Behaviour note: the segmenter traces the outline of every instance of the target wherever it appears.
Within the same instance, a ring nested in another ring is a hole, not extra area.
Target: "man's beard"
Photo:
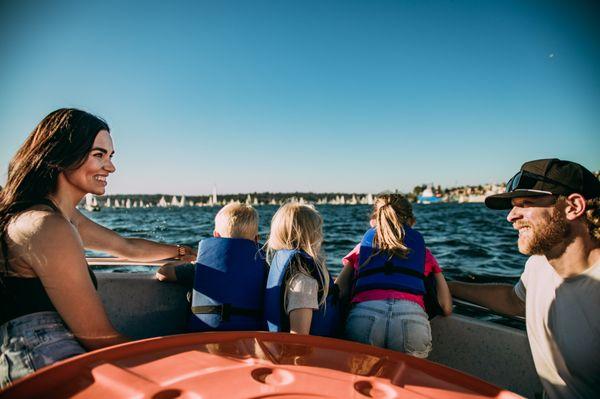
[[[524,248],[520,249],[523,254],[530,255],[546,255],[556,248],[558,245],[567,243],[566,239],[570,232],[569,225],[563,211],[560,207],[556,207],[551,217],[544,223],[540,225],[534,230],[531,238]]]

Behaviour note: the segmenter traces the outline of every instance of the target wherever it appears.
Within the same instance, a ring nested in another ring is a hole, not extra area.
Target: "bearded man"
[[[490,196],[485,199],[486,206],[493,209],[511,209],[506,219],[519,231],[518,246],[520,252],[530,256],[526,263],[524,272],[515,286],[500,284],[473,284],[458,282],[448,282],[453,295],[505,314],[525,316],[528,337],[535,366],[547,396],[551,398],[600,398],[600,182],[590,171],[577,163],[555,159],[528,161],[508,183],[505,193]]]

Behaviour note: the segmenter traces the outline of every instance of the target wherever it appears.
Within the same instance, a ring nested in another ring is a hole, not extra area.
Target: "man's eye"
[[[95,157],[97,157],[102,158],[103,154],[101,153],[96,153],[92,155]]]

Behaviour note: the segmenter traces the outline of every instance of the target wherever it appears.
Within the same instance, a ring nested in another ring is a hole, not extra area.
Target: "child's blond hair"
[[[215,217],[215,230],[221,237],[228,238],[241,238],[254,240],[258,234],[258,213],[252,206],[238,202],[234,202],[225,206],[219,211]]]
[[[272,259],[275,250],[302,250],[312,258],[316,267],[322,288],[322,293],[319,304],[323,304],[327,297],[330,280],[329,275],[321,249],[323,238],[322,226],[323,222],[321,216],[312,206],[295,202],[289,202],[280,207],[273,217],[269,237],[266,245],[268,259]],[[311,277],[312,273],[299,262],[295,262],[290,267]]]
[[[412,226],[415,221],[411,205],[407,198],[400,194],[382,194],[376,198],[371,218],[375,221],[375,225],[376,232],[374,241],[374,245],[381,251],[386,251],[401,258],[406,258],[411,250],[404,244],[405,231],[404,225]]]

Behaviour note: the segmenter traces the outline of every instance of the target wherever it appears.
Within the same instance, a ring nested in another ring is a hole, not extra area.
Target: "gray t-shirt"
[[[318,309],[318,283],[316,279],[303,273],[297,273],[291,277],[286,287],[286,302],[285,307],[287,315],[293,310],[303,308]]]
[[[526,321],[528,337],[536,369],[546,392],[552,398],[585,398],[600,397],[600,261],[595,264],[580,275],[564,279],[558,275],[544,256],[531,256],[526,263],[525,269],[514,289],[518,297],[526,303]]]

